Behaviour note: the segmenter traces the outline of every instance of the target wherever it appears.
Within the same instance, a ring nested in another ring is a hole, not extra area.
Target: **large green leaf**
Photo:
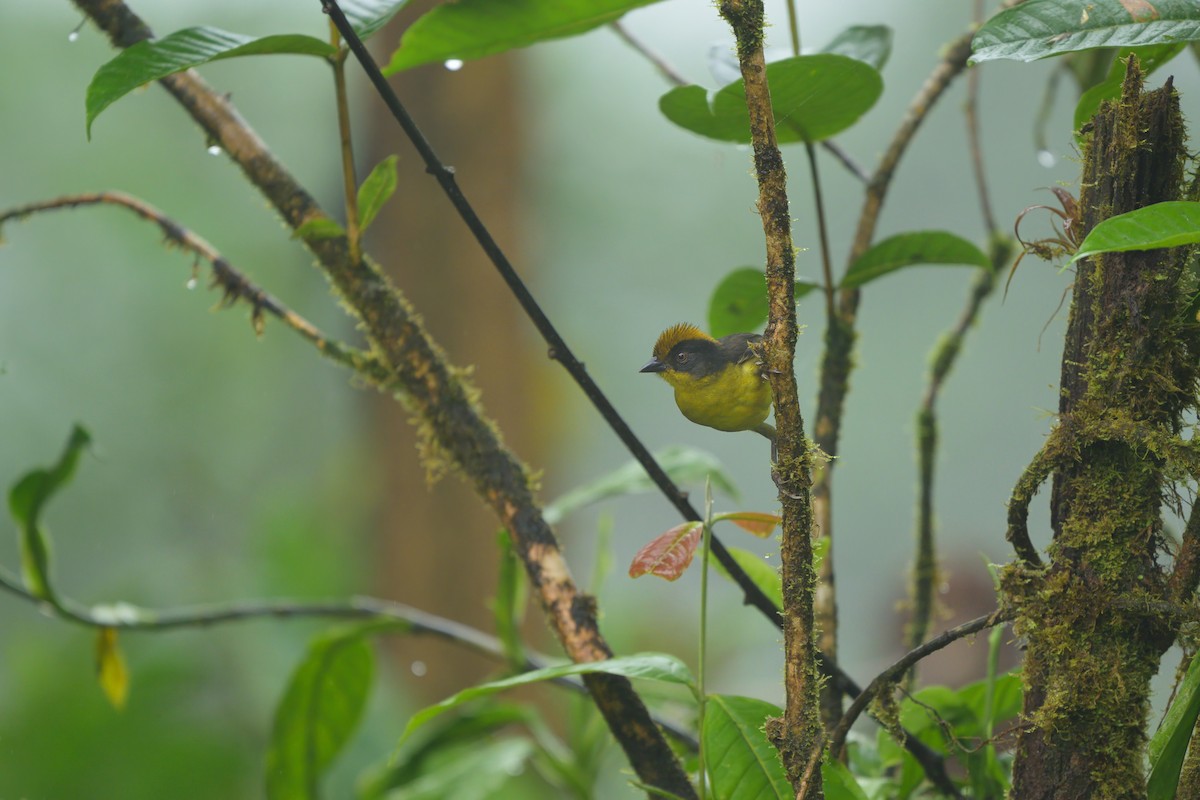
[[[1191,201],[1171,201],[1155,204],[1109,218],[1096,225],[1088,234],[1069,263],[1103,252],[1119,252],[1173,247],[1200,242],[1200,203]]]
[[[588,505],[612,497],[655,490],[656,486],[639,463],[631,460],[621,467],[565,494],[546,507],[544,514],[548,522],[553,525],[572,513]],[[717,459],[707,452],[688,447],[677,446],[666,448],[654,454],[655,459],[675,483],[697,482],[710,479],[715,487],[736,500],[740,494],[731,478]]]
[[[762,269],[751,267],[741,267],[733,270],[724,277],[714,290],[709,302],[708,321],[710,333],[717,338],[734,333],[754,331],[768,320],[768,304],[765,274]],[[794,299],[798,300],[815,289],[820,288],[818,284],[808,281],[796,281]]]
[[[496,737],[502,729],[517,725],[536,725],[537,713],[533,708],[524,705],[503,703],[485,703],[469,709],[464,709],[453,717],[424,727],[416,734],[408,738],[386,762],[370,769],[358,779],[358,800],[391,800],[391,790],[418,784],[431,774],[439,771],[442,764],[457,757],[471,749],[479,749],[482,742]]]
[[[62,454],[52,467],[35,469],[25,474],[9,491],[9,509],[20,530],[20,549],[23,578],[27,588],[37,598],[56,603],[50,580],[50,550],[48,536],[41,523],[41,514],[47,502],[70,481],[82,451],[91,441],[90,433],[78,424],[72,430]]]
[[[815,142],[833,136],[851,125],[873,106],[882,91],[882,79],[875,69],[862,61],[843,55],[826,53],[790,58],[768,64],[767,69],[777,136],[780,143]],[[745,143],[750,141],[749,120],[742,80],[737,80],[711,95],[701,87],[693,85],[674,88],[660,98],[659,107],[664,116],[681,127],[705,137],[722,141]]]
[[[705,761],[715,796],[724,800],[766,800],[770,798],[791,798],[795,796],[788,782],[777,750],[766,738],[763,728],[767,718],[780,716],[783,711],[770,703],[758,699],[728,695],[709,695],[706,701],[702,738]]]
[[[1127,59],[1132,54],[1137,57],[1143,76],[1147,76],[1172,59],[1187,46],[1183,43],[1176,43],[1134,48],[1122,48],[1114,59],[1104,80],[1086,90],[1077,103],[1074,115],[1074,129],[1077,131],[1093,117],[1103,100],[1114,99],[1120,95],[1125,75]]]
[[[868,800],[868,796],[849,769],[838,760],[826,759],[822,764],[822,774],[824,785],[824,794],[825,800]]]
[[[874,245],[851,265],[841,283],[841,288],[855,288],[877,278],[908,266],[924,264],[961,265],[990,268],[991,263],[987,255],[972,243],[954,234],[941,231],[922,231],[894,235]]]
[[[1192,737],[1196,720],[1200,712],[1200,658],[1193,658],[1183,682],[1179,688],[1161,726],[1150,742],[1148,749],[1151,768],[1147,786],[1149,800],[1174,800],[1181,768]]]
[[[527,738],[499,738],[460,745],[439,755],[420,777],[387,793],[384,797],[388,800],[490,800],[491,798],[521,796],[520,794],[505,794],[502,790],[520,774],[536,750],[534,743]]]
[[[161,39],[142,41],[124,50],[97,70],[87,90],[86,99],[86,121],[88,136],[93,122],[102,111],[114,102],[135,89],[155,80],[214,61],[241,56],[272,54],[308,55],[329,58],[337,53],[329,43],[307,35],[287,34],[252,37],[211,27],[194,27],[175,32]]]
[[[434,718],[471,700],[492,695],[508,689],[562,677],[600,672],[634,678],[641,678],[689,686],[694,686],[695,681],[683,662],[673,656],[659,653],[641,653],[597,662],[564,664],[523,673],[504,679],[470,687],[434,705],[426,707],[412,716],[400,740],[400,745],[416,730]]]
[[[973,40],[973,62],[995,59],[1010,59],[1029,61],[1063,53],[1103,47],[1136,47],[1190,41],[1200,39],[1200,4],[1193,0],[1028,0],[1022,4],[999,12],[980,28]]]
[[[530,45],[540,41],[577,35],[617,20],[629,10],[652,3],[657,0],[481,0],[461,0],[457,2],[440,4],[415,21],[403,34],[399,48],[382,72],[388,75],[423,64],[453,59],[468,60]]]
[[[316,800],[321,777],[357,726],[368,696],[374,670],[374,655],[366,636],[386,626],[370,624],[322,637],[315,641],[293,674],[283,697],[276,710],[273,730],[266,760],[266,793],[269,800]]]

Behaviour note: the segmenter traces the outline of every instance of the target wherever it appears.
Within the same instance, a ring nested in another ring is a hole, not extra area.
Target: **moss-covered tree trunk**
[[[1169,453],[1180,432],[1182,412],[1194,405],[1197,357],[1195,320],[1187,318],[1183,252],[1170,250],[1104,254],[1078,263],[1063,359],[1060,416],[1042,454],[1055,468],[1051,506],[1053,537],[1045,566],[1023,565],[1005,571],[1004,595],[1016,612],[1016,631],[1026,639],[1024,720],[1014,767],[1012,797],[1027,800],[1145,797],[1144,754],[1150,681],[1173,634],[1164,623],[1135,610],[1138,600],[1167,598],[1167,576],[1155,558],[1163,551],[1162,506],[1171,489]],[[1085,149],[1081,196],[1071,235],[1080,239],[1101,220],[1157,202],[1178,199],[1182,185],[1185,135],[1172,85],[1145,94],[1135,62],[1129,68],[1121,100],[1105,106],[1094,119]]]

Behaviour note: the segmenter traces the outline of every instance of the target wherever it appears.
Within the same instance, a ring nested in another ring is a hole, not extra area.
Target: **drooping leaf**
[[[1139,47],[1188,41],[1200,39],[1200,6],[1193,0],[1028,0],[1022,4],[999,12],[985,23],[974,36],[972,61],[976,63],[994,59],[1010,59],[1029,61],[1063,53],[1103,47]]]
[[[590,504],[613,497],[655,490],[656,486],[638,462],[630,461],[621,467],[589,483],[568,492],[546,507],[545,516],[550,525],[556,524],[570,514]],[[675,446],[664,449],[655,454],[655,459],[673,481],[682,484],[711,479],[714,488],[736,500],[740,493],[731,478],[714,456],[706,452],[688,447]]]
[[[434,705],[426,707],[412,716],[399,742],[399,747],[420,727],[444,713],[474,699],[489,696],[508,689],[562,677],[595,673],[606,673],[694,687],[695,681],[684,663],[673,656],[660,653],[641,653],[595,662],[565,664],[532,671],[500,680],[469,687]]]
[[[409,0],[338,0],[338,4],[357,35],[365,41],[378,32]]]
[[[816,142],[834,135],[850,126],[872,107],[882,91],[882,79],[874,68],[854,58],[829,53],[795,57],[767,64],[778,143]],[[750,141],[749,120],[742,80],[737,80],[711,95],[701,87],[693,85],[678,87],[660,97],[659,107],[664,116],[677,125],[705,137],[722,141],[745,143]]]
[[[788,782],[777,750],[767,739],[763,729],[768,718],[782,716],[782,710],[768,702],[752,698],[727,695],[710,695],[706,702],[702,737],[706,765],[715,796],[735,800],[790,798],[795,796]]]
[[[334,220],[327,217],[317,217],[304,222],[293,231],[292,238],[299,238],[311,241],[316,241],[342,237],[346,235],[345,229]]]
[[[105,627],[98,630],[96,644],[96,657],[97,679],[104,694],[114,708],[120,711],[128,698],[129,678],[127,666],[119,646],[116,628]]]
[[[851,265],[841,283],[841,288],[855,288],[884,275],[908,266],[923,264],[960,265],[990,268],[990,260],[976,245],[954,234],[941,231],[922,231],[899,234],[885,239],[872,247]]]
[[[1174,800],[1181,768],[1191,740],[1197,718],[1200,713],[1200,659],[1193,658],[1186,675],[1159,729],[1149,743],[1150,774],[1147,785],[1148,800]]]
[[[781,516],[764,512],[744,512],[728,512],[714,515],[713,522],[724,521],[730,521],[751,534],[760,538],[764,538],[770,535],[781,521]]]
[[[1068,264],[1099,253],[1176,247],[1200,242],[1200,203],[1191,201],[1171,201],[1155,204],[1109,218],[1099,223],[1089,232]]]
[[[20,530],[20,548],[23,578],[26,586],[34,596],[52,603],[56,602],[50,579],[50,551],[49,538],[41,523],[41,514],[47,502],[71,480],[81,452],[91,441],[90,433],[81,426],[75,424],[57,463],[51,467],[35,469],[25,474],[9,491],[9,509]]]
[[[423,64],[456,59],[465,61],[530,45],[540,41],[577,35],[615,21],[632,9],[649,4],[656,0],[504,0],[459,0],[459,2],[441,4],[424,14],[404,32],[399,47],[382,73],[388,75]]]
[[[361,231],[365,232],[382,207],[395,191],[397,184],[397,156],[392,154],[376,165],[360,186],[357,193],[357,202]]]
[[[657,537],[637,552],[629,568],[629,577],[635,578],[651,574],[673,581],[681,577],[691,563],[700,544],[703,531],[703,524],[695,521],[689,521],[673,527]]]
[[[892,43],[892,31],[888,26],[880,25],[867,26],[863,25],[849,26],[840,33],[822,49],[822,52],[842,55],[857,59],[871,66],[877,71],[881,71],[890,56]]]
[[[306,55],[330,58],[337,54],[332,45],[314,37],[298,34],[286,34],[255,37],[234,33],[211,27],[194,27],[178,31],[160,39],[142,41],[127,48],[97,70],[87,90],[86,99],[86,125],[89,138],[92,124],[101,112],[114,102],[139,87],[172,74],[218,60],[242,56],[272,54]]]
[[[724,277],[714,290],[709,302],[708,321],[710,334],[717,338],[734,333],[751,332],[762,326],[768,320],[768,305],[765,275],[762,269],[751,267],[742,267],[733,270]],[[820,288],[818,284],[806,281],[796,281],[794,298],[798,300],[815,289]]]
[[[725,548],[750,579],[778,608],[782,609],[783,605],[781,576],[778,569],[753,552],[732,545]],[[732,581],[728,572],[714,556],[710,554],[709,563],[724,577]]]
[[[269,800],[316,800],[321,777],[352,734],[359,721],[369,693],[374,671],[374,655],[366,635],[386,628],[381,624],[369,624],[318,638],[291,676],[287,689],[275,712],[274,726],[266,760],[266,793]]]
[[[1137,57],[1143,76],[1148,76],[1164,64],[1171,60],[1187,46],[1183,43],[1174,43],[1135,48],[1122,48],[1113,61],[1108,74],[1104,80],[1089,88],[1081,95],[1074,112],[1074,129],[1077,131],[1095,115],[1102,101],[1119,97],[1124,79],[1127,60],[1131,53]]]

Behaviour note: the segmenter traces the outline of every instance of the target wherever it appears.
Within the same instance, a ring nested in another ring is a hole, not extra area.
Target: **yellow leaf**
[[[102,690],[112,705],[119,711],[123,708],[128,695],[129,679],[127,667],[117,641],[117,632],[115,628],[104,627],[99,630],[96,646],[97,678]]]

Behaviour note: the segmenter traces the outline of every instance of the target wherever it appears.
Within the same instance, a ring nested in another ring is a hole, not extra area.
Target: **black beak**
[[[642,373],[653,373],[664,372],[667,368],[665,364],[656,358],[653,358],[638,371]]]

